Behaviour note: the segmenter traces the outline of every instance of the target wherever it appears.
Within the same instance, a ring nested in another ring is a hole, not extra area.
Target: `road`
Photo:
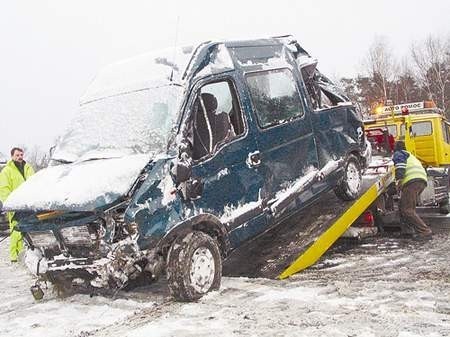
[[[28,290],[34,279],[20,264],[11,265],[7,260],[7,240],[0,244],[0,336],[12,336],[127,336],[321,336],[325,335],[342,336],[450,336],[450,266],[448,262],[450,247],[449,234],[438,234],[429,242],[418,242],[406,239],[379,237],[358,245],[340,244],[334,247],[313,267],[287,280],[280,281],[266,278],[224,277],[220,291],[209,294],[196,303],[176,303],[171,300],[163,281],[154,285],[116,294],[112,297],[77,295],[61,299],[48,290],[43,301],[35,303]]]

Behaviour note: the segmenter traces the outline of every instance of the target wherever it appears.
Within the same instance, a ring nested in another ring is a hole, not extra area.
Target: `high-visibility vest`
[[[407,159],[405,174],[402,180],[402,185],[404,185],[408,182],[414,179],[419,179],[423,180],[427,183],[427,174],[421,163],[415,156],[410,153],[409,152],[409,156]]]

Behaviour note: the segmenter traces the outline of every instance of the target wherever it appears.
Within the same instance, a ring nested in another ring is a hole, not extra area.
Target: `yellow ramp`
[[[367,191],[352,204],[326,231],[305,251],[286,269],[277,277],[280,279],[284,279],[314,264],[348,228],[377,198],[394,180],[394,168],[390,167],[387,173],[381,175],[379,179],[369,187]]]

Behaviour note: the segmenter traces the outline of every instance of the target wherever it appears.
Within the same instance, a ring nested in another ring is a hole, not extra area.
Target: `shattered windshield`
[[[118,95],[97,100],[81,105],[76,119],[72,122],[64,135],[60,138],[52,156],[53,160],[69,162],[92,159],[118,157],[131,154],[142,153],[159,153],[164,151],[178,110],[178,99],[181,95],[181,86],[167,85],[160,87],[143,89],[138,91]]]
[[[138,153],[158,153],[164,151],[172,127],[175,120],[179,101],[182,97],[182,85],[181,78],[193,53],[193,47],[180,47],[148,53],[141,55],[109,65],[102,69],[81,99],[80,108],[75,118],[66,130],[65,134],[59,138],[52,154],[53,161],[60,162],[70,162],[106,158],[120,157],[126,155]]]

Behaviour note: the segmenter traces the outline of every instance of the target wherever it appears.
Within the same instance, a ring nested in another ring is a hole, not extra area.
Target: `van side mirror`
[[[186,183],[185,190],[186,188],[186,199],[190,200],[194,200],[200,198],[203,192],[203,184],[200,179],[201,178],[191,178],[193,179],[189,179]]]
[[[191,177],[192,173],[192,166],[189,160],[178,159],[174,164],[174,166],[172,172],[174,176],[175,180],[175,182],[177,185],[181,183],[186,182]]]

